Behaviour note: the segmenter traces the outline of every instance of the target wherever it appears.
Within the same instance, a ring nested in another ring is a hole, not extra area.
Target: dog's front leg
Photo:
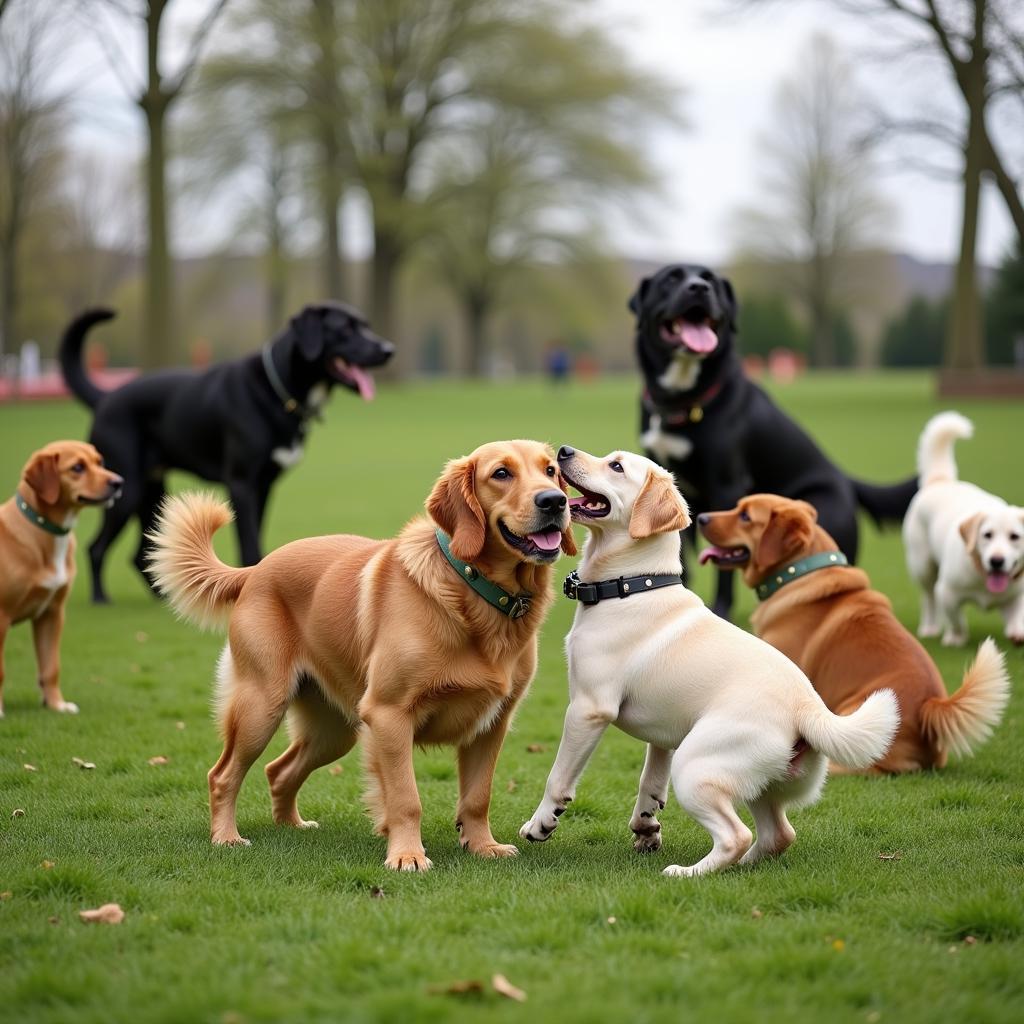
[[[242,477],[230,476],[228,483],[229,496],[235,512],[241,562],[244,566],[256,565],[261,559],[260,535],[261,521],[261,509],[258,488],[254,481]]]
[[[941,581],[936,585],[935,596],[940,616],[944,626],[941,642],[943,646],[962,646],[967,642],[968,632],[965,614],[963,608],[963,600],[954,589]]]
[[[618,716],[619,706],[595,702],[591,699],[576,699],[571,702],[566,713],[562,737],[555,761],[549,774],[543,798],[532,818],[521,827],[519,835],[533,842],[545,842],[557,827],[558,819],[575,796],[578,780],[605,730]]]
[[[651,745],[647,749],[647,753],[640,781],[637,799],[630,822],[630,828],[635,835],[634,848],[639,852],[656,852],[662,845],[661,827],[656,814],[666,806],[673,751]]]
[[[1001,609],[1005,625],[1005,634],[1007,639],[1016,645],[1024,644],[1024,594]]]
[[[387,834],[388,844],[385,865],[393,870],[426,871],[432,866],[422,845],[421,826],[422,810],[415,779],[413,760],[415,725],[412,715],[399,707],[378,704],[360,708],[360,714],[366,728],[367,766],[377,774],[383,808],[378,810],[379,830]]]
[[[79,709],[76,704],[64,700],[59,685],[60,661],[59,645],[64,622],[64,612],[63,603],[67,595],[66,590],[53,599],[53,603],[47,611],[32,622],[33,636],[38,668],[38,680],[44,704],[49,709],[66,713],[77,714]]]
[[[456,815],[456,826],[460,834],[460,846],[479,856],[493,858],[515,856],[518,851],[515,845],[498,843],[493,837],[489,823],[489,810],[495,766],[509,725],[511,711],[507,711],[485,732],[476,736],[468,743],[458,748],[459,783],[460,792]]]

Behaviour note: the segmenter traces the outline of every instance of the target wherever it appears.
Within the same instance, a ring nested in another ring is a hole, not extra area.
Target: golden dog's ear
[[[668,475],[660,472],[650,471],[634,503],[629,522],[629,534],[635,540],[662,533],[686,529],[691,523],[688,506]]]
[[[818,513],[816,508],[808,502],[801,500],[796,500],[795,504],[807,513],[812,523],[817,523],[818,519]]]
[[[968,552],[972,553],[976,552],[978,536],[984,516],[984,512],[979,512],[962,521],[958,528]]]
[[[754,555],[754,566],[760,571],[764,571],[787,560],[811,543],[814,535],[813,526],[816,519],[816,511],[804,501],[795,503],[772,511],[769,521],[762,533]]]
[[[450,550],[454,556],[464,561],[471,561],[478,557],[483,549],[485,540],[485,517],[475,491],[475,462],[469,458],[450,461],[433,489],[426,503],[428,513],[438,526],[451,537]]]
[[[571,519],[566,528],[562,533],[561,550],[566,556],[574,556],[578,553],[572,529]],[[559,488],[566,494],[568,500],[568,486],[561,473],[559,473],[558,478]]]
[[[56,502],[60,495],[61,486],[60,475],[58,467],[59,457],[58,453],[38,453],[30,461],[26,467],[23,475],[24,480],[36,493],[45,504],[52,504]]]

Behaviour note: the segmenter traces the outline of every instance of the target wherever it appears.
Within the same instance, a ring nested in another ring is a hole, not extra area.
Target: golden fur
[[[241,782],[288,712],[292,744],[267,767],[275,822],[307,828],[296,806],[297,792],[312,770],[343,756],[363,735],[370,809],[379,832],[388,837],[386,866],[409,871],[430,868],[420,837],[421,808],[412,766],[415,744],[453,744],[458,750],[460,793],[456,817],[463,847],[481,856],[510,856],[516,849],[492,838],[488,813],[494,767],[514,711],[536,671],[538,630],[551,604],[550,567],[557,549],[543,562],[525,555],[502,537],[499,521],[521,537],[538,528],[538,496],[562,485],[549,447],[530,440],[486,444],[466,458],[449,463],[426,503],[430,518],[413,519],[395,540],[374,540],[344,534],[288,543],[251,568],[233,569],[220,562],[211,548],[212,532],[231,518],[228,508],[211,497],[195,495],[168,501],[153,539],[152,573],[177,612],[207,626],[228,617],[228,643],[219,666],[220,718],[225,740],[224,752],[209,774],[212,841],[221,845],[245,842],[236,830],[235,803]],[[451,536],[451,551],[508,592],[534,594],[529,612],[515,621],[494,608],[460,579],[437,545],[434,523]],[[558,492],[562,551],[575,552],[565,500]]]
[[[985,740],[1000,720],[1010,692],[1003,657],[991,639],[984,640],[957,693],[948,696],[936,666],[920,642],[897,620],[886,597],[872,588],[864,571],[850,566],[817,570],[788,584],[760,604],[750,620],[757,634],[796,662],[810,678],[830,710],[845,715],[859,707],[870,693],[887,687],[898,695],[902,723],[890,751],[870,769],[877,773],[894,773],[944,767],[949,753],[970,754],[973,746]],[[701,518],[701,531],[714,546],[726,549],[747,548],[750,554],[741,574],[753,588],[780,567],[818,552],[836,551],[836,542],[816,522],[816,512],[808,503],[762,494],[745,497],[732,511],[710,513]]]
[[[59,647],[65,612],[65,606],[76,572],[74,534],[57,536],[28,521],[12,497],[0,506],[0,717],[3,713],[3,646],[9,626],[31,619],[43,704],[52,710],[75,713],[78,706],[65,700],[59,687]],[[83,506],[107,503],[114,498],[123,482],[120,477],[104,468],[101,455],[91,444],[75,441],[54,441],[31,455],[16,490],[33,511],[55,525],[71,529]]]

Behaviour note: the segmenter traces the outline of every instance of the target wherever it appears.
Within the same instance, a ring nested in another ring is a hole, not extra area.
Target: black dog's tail
[[[918,480],[916,476],[896,484],[886,485],[876,485],[850,478],[858,501],[880,528],[885,522],[901,522],[911,501],[918,490]]]
[[[59,350],[59,361],[64,379],[69,389],[82,401],[91,408],[95,408],[105,393],[91,381],[86,372],[82,358],[82,352],[89,329],[96,324],[113,318],[115,314],[111,309],[97,308],[85,312],[72,321],[64,333]]]

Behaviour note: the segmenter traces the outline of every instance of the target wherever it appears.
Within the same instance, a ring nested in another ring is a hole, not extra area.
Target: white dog
[[[662,845],[657,812],[665,806],[670,775],[678,801],[712,835],[713,850],[692,866],[669,866],[666,875],[696,875],[782,853],[796,838],[785,808],[814,802],[823,786],[829,758],[850,768],[866,768],[887,751],[899,723],[898,703],[890,689],[873,693],[855,713],[841,718],[829,712],[805,676],[790,660],[761,640],[711,613],[682,583],[678,531],[691,523],[687,508],[668,473],[643,456],[620,452],[601,459],[563,447],[557,455],[562,476],[584,496],[570,500],[572,518],[589,529],[578,577],[566,580],[566,593],[581,600],[567,641],[570,699],[559,749],[540,805],[519,834],[534,842],[548,839],[575,793],[584,767],[609,723],[649,744],[631,824],[637,850],[656,850]],[[750,806],[757,832],[757,841],[733,808],[738,801]]]
[[[969,601],[985,608],[999,607],[1005,621],[1005,636],[1014,643],[1024,643],[1024,508],[1014,506],[972,484],[960,481],[953,452],[955,440],[973,436],[972,423],[956,412],[944,412],[932,418],[924,428],[918,447],[918,471],[921,488],[909,506],[902,528],[908,571],[922,591],[920,637],[942,636],[943,645],[963,645],[968,637],[963,605]]]

